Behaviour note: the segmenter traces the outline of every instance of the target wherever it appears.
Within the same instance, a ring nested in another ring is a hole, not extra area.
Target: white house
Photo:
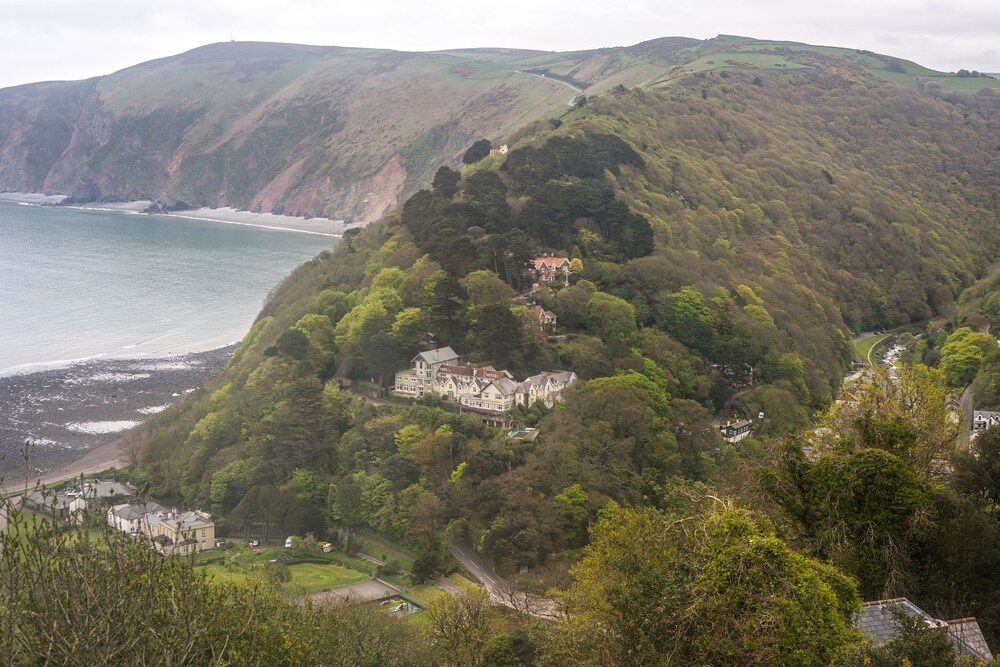
[[[1000,424],[1000,412],[982,411],[974,411],[972,431],[973,438],[977,436],[983,431],[993,426]]]
[[[154,502],[139,504],[121,504],[110,507],[107,513],[108,525],[119,531],[134,535],[145,532],[146,523],[144,520],[147,514],[166,511],[164,507]]]
[[[415,397],[423,396],[425,392],[431,391],[438,369],[445,364],[456,364],[460,361],[460,357],[451,347],[443,347],[419,353],[411,361],[410,369],[397,372],[395,377],[394,391],[399,394]]]

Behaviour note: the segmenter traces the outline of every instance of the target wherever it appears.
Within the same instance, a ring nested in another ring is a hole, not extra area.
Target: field
[[[363,581],[370,577],[367,573],[338,564],[335,560],[353,564],[351,559],[341,554],[308,554],[309,562],[292,562],[287,565],[292,579],[282,585],[284,591],[295,594],[313,593]],[[224,551],[215,550],[199,553],[196,570],[217,581],[242,582],[251,577],[257,568],[262,568],[268,561],[289,556],[288,551],[278,547],[256,552],[241,545]],[[213,562],[223,556],[228,564]]]

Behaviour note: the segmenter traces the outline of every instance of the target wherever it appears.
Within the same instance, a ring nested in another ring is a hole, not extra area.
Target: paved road
[[[519,70],[514,70],[518,73],[541,78],[561,84],[579,93],[583,93],[583,89],[565,81],[541,74]],[[578,96],[579,95],[573,95],[566,103],[567,106],[573,106]]]
[[[491,568],[470,548],[466,545],[455,542],[452,547],[452,553],[456,559],[472,573],[486,588],[493,600],[505,606],[543,619],[554,620],[560,617],[558,606],[555,601],[547,598],[531,596],[524,592],[512,590],[509,584]]]

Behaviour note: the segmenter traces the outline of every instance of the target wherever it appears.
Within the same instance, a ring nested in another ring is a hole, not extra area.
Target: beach
[[[123,462],[119,446],[128,434],[155,415],[168,411],[184,397],[221,372],[236,347],[232,345],[210,351],[163,357],[94,360],[64,367],[0,377],[0,478],[8,488],[25,478],[51,480],[102,470]]]
[[[210,208],[204,207],[194,209],[148,214],[223,224],[233,224],[272,230],[335,237],[342,236],[345,231],[359,225],[325,218],[309,218],[239,210],[231,207]],[[66,195],[48,195],[36,193],[0,192],[0,201],[32,205],[55,206],[85,210],[143,214],[154,203],[149,200],[140,200],[129,202],[103,202],[63,204]]]

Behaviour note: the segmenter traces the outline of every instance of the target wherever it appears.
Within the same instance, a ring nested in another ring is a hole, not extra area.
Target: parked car
[[[294,537],[290,536],[286,538],[285,544],[285,548],[292,548],[293,544],[293,538]]]

